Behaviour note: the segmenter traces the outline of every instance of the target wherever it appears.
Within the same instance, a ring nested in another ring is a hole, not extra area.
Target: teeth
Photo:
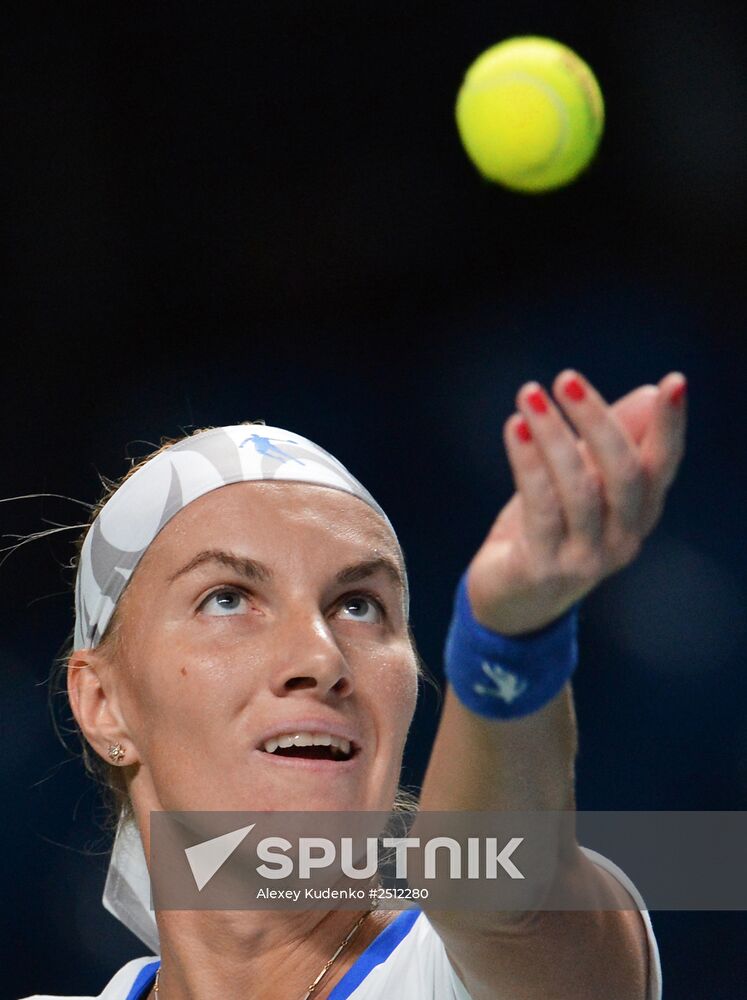
[[[285,734],[266,740],[263,746],[264,752],[273,753],[279,748],[283,748],[311,746],[330,746],[339,750],[343,756],[349,756],[351,749],[351,744],[349,740],[326,733],[299,732],[291,734]]]

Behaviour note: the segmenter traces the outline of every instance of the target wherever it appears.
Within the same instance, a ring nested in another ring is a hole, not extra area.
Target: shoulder
[[[25,1000],[138,1000],[141,990],[154,974],[159,962],[153,955],[144,958],[140,958],[130,961],[118,971],[104,988],[102,992],[95,997],[89,996],[71,996],[63,997],[58,995],[38,994],[22,999]]]
[[[442,926],[438,919],[430,930],[433,935],[442,936],[454,979],[468,985],[463,995],[455,990],[457,1000],[476,996],[513,995],[519,992],[528,997],[548,996],[547,989],[559,983],[564,997],[578,994],[577,981],[581,977],[586,995],[600,996],[612,992],[616,996],[633,995],[650,1000],[661,1000],[662,988],[659,954],[650,919],[643,900],[630,879],[612,862],[593,851],[581,847],[581,856],[587,869],[597,871],[594,884],[600,886],[600,898],[606,900],[605,908],[597,912],[539,911],[523,924],[521,933],[482,934],[467,922]]]
[[[636,909],[630,911],[640,923],[640,930],[645,938],[648,955],[648,1000],[659,1000],[662,996],[662,972],[659,951],[650,916],[643,899],[636,887],[627,875],[616,865],[606,857],[590,849],[582,847],[582,851],[597,867],[602,869],[624,888],[634,902]]]

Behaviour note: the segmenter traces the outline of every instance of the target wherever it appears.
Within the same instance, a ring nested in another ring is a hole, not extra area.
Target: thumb
[[[635,447],[640,448],[653,418],[656,403],[660,390],[656,385],[646,384],[633,390],[612,404],[610,408]],[[585,441],[579,440],[579,447],[588,471],[597,482],[601,482],[596,464]]]
[[[636,445],[640,445],[651,422],[653,416],[656,400],[659,394],[658,386],[646,384],[635,389],[611,405],[612,410]]]

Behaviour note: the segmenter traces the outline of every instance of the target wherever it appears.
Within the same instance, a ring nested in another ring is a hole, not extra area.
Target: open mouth
[[[287,757],[299,759],[322,760],[341,762],[350,760],[358,751],[357,747],[348,740],[328,733],[304,733],[281,734],[276,737],[266,740],[260,748],[264,752],[277,757]]]

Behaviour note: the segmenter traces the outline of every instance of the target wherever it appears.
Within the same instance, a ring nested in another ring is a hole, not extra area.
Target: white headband
[[[280,428],[252,424],[215,428],[185,439],[161,452],[130,476],[104,506],[89,531],[82,547],[75,586],[75,649],[98,646],[131,575],[150,544],[168,521],[194,500],[222,486],[240,482],[264,480],[303,482],[330,487],[354,495],[372,507],[395,533],[384,512],[364,487],[331,455],[307,439]]]
[[[363,486],[334,457],[309,440],[281,428],[247,424],[212,429],[187,438],[161,452],[131,475],[105,504],[88,533],[81,550],[75,589],[75,649],[98,646],[126,585],[144,553],[165,524],[192,501],[220,487],[240,482],[266,480],[302,482],[334,488],[360,498],[378,513],[397,537],[385,513]],[[121,820],[117,831],[102,901],[105,907],[155,952],[159,951],[158,930],[150,903],[150,881],[142,843],[135,822]]]

